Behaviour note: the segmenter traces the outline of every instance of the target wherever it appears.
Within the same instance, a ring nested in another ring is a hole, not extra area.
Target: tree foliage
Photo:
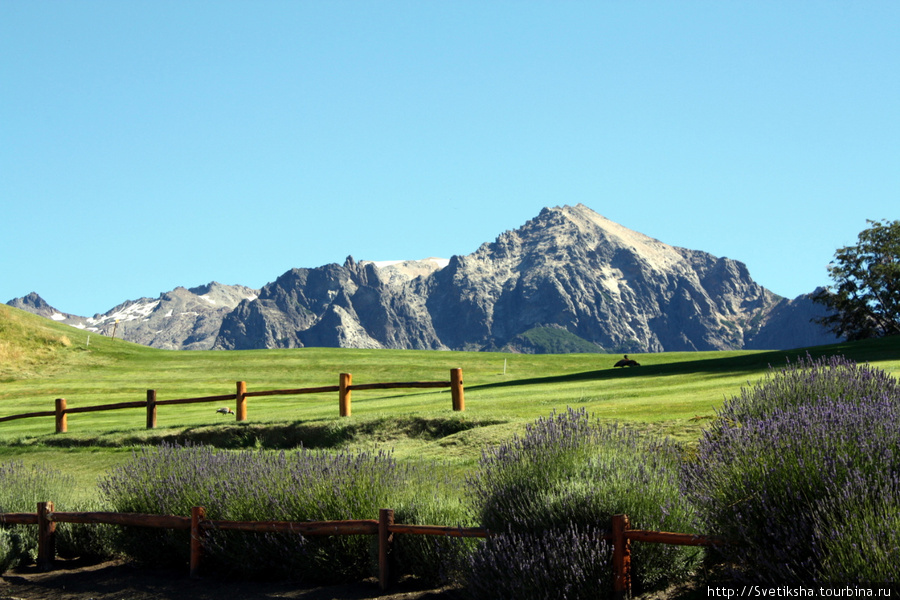
[[[834,261],[828,268],[831,277],[835,284],[818,292],[812,299],[832,309],[831,314],[816,320],[830,329],[836,334],[849,340],[856,340],[900,334],[900,221],[868,221],[870,227],[859,233],[857,245],[840,248],[836,253]]]

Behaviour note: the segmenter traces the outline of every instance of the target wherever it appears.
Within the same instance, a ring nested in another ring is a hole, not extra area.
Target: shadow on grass
[[[387,417],[357,421],[337,421],[274,423],[240,423],[225,425],[190,427],[182,429],[154,430],[143,433],[119,431],[96,435],[74,435],[62,437],[48,437],[41,440],[42,445],[55,447],[112,447],[181,444],[207,445],[228,449],[290,449],[302,447],[309,449],[336,449],[360,439],[378,441],[406,438],[437,440],[473,428],[506,423],[493,419],[465,419],[455,416],[426,418],[422,417]]]
[[[653,377],[698,374],[723,373],[736,375],[742,373],[758,373],[792,364],[805,357],[818,358],[824,356],[839,355],[860,363],[900,359],[900,335],[883,338],[782,351],[768,351],[729,357],[674,362],[665,364],[650,364],[638,367],[615,368],[611,366],[596,370],[564,375],[518,379],[513,381],[467,386],[467,389],[486,389],[528,385],[553,384],[582,381],[599,381],[638,377]]]

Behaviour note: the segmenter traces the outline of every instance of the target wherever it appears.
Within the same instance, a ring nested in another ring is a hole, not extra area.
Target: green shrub
[[[870,584],[896,581],[900,562],[900,475],[895,474],[889,484],[861,499],[855,494],[844,493],[830,499],[814,512],[815,536],[821,546],[821,569],[831,583],[849,583]]]
[[[301,450],[293,452],[227,451],[198,446],[163,446],[138,452],[131,462],[113,471],[101,484],[101,490],[109,504],[119,511],[189,516],[191,506],[204,506],[209,519],[238,520],[322,521],[378,518],[379,509],[403,505],[411,472],[384,453],[331,453]],[[248,577],[275,576],[330,583],[373,575],[375,536],[303,536],[296,534],[257,534],[211,531],[208,542],[209,559],[204,563],[232,575]],[[129,527],[119,541],[119,549],[130,557],[156,564],[187,561],[189,546],[186,531],[142,531]]]
[[[434,473],[446,472],[436,466],[413,469],[410,473],[411,477],[407,484],[404,499],[395,511],[396,523],[424,525],[440,525],[456,527],[471,527],[475,526],[461,481],[443,477],[435,478]],[[456,580],[464,557],[470,552],[476,543],[476,539],[444,536],[418,535],[394,535],[391,572],[397,575],[412,575],[432,584],[441,584]]]
[[[466,595],[473,600],[513,599],[518,600],[589,600],[612,596],[611,547],[602,538],[603,531],[596,528],[583,528],[571,524],[563,528],[546,530],[540,533],[523,533],[509,532],[487,539],[469,558],[466,565],[467,575]]]
[[[685,466],[684,484],[700,514],[704,531],[733,541],[720,549],[727,560],[737,566],[735,578],[768,583],[879,583],[895,581],[899,539],[897,527],[900,498],[900,429],[900,385],[881,371],[837,358],[825,358],[814,361],[807,360],[771,374],[765,381],[725,403],[712,427],[703,436],[695,460]]]
[[[692,532],[695,518],[692,508],[682,495],[679,486],[680,453],[678,447],[666,441],[644,437],[625,427],[591,422],[585,412],[570,409],[564,414],[554,414],[528,427],[525,435],[483,453],[478,472],[470,479],[479,523],[493,531],[527,536],[542,536],[548,531],[567,531],[576,536],[599,528],[609,531],[613,514],[629,514],[633,527],[641,529]],[[638,591],[686,577],[702,555],[698,549],[657,544],[635,544],[633,548],[633,583]],[[592,597],[593,587],[573,592],[568,597]],[[525,549],[529,542],[520,536],[516,543]],[[539,547],[546,546],[537,537],[531,541]],[[516,572],[510,564],[509,574]],[[581,565],[586,572],[591,566]]]
[[[56,547],[57,555],[64,558],[86,558],[98,560],[105,560],[117,556],[117,542],[121,530],[119,526],[105,524],[83,523],[58,523],[56,530]],[[78,507],[77,510],[85,512],[102,512],[111,511],[110,507],[97,501],[92,501]]]
[[[0,575],[13,567],[31,560],[31,553],[26,546],[27,542],[23,539],[22,534],[24,530],[19,529],[4,528],[0,530]]]
[[[74,486],[74,479],[58,471],[37,466],[29,468],[19,461],[11,461],[0,465],[0,512],[36,512],[38,502],[53,501],[57,509],[65,508],[69,498],[70,491]],[[37,548],[37,528],[33,525],[13,525],[0,528],[0,566],[3,570],[32,561],[36,558]]]

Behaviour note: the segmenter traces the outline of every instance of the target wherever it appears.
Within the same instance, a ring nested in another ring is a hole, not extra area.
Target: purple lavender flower
[[[885,564],[884,556],[898,536],[883,544],[857,544],[856,555],[867,557],[851,562],[836,560],[838,550],[849,554],[849,547],[833,540],[862,541],[861,526],[894,529],[897,512],[887,500],[897,498],[895,480],[900,468],[900,385],[884,372],[839,358],[808,360],[769,375],[766,380],[727,402],[712,427],[703,435],[696,458],[684,467],[684,488],[699,509],[704,529],[737,542],[720,550],[754,581],[812,583],[879,581],[878,571],[868,571],[864,563]],[[852,566],[853,573],[835,571],[836,562]]]
[[[670,531],[690,531],[694,520],[692,508],[679,491],[680,450],[675,444],[642,436],[630,429],[614,424],[593,423],[585,411],[570,409],[561,414],[554,413],[529,426],[524,435],[483,453],[477,473],[468,480],[480,524],[494,531],[520,536],[541,536],[547,531],[609,529],[612,515],[623,513],[630,515],[634,527]],[[650,588],[659,583],[684,577],[696,563],[700,553],[697,549],[643,543],[634,547],[634,580],[637,588]]]

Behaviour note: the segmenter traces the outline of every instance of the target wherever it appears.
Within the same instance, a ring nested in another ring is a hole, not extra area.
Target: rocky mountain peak
[[[102,315],[73,324],[104,332],[118,319],[120,337],[162,348],[231,349],[317,346],[379,348],[539,351],[580,351],[634,352],[798,347],[835,341],[832,335],[808,321],[821,312],[806,296],[791,301],[777,296],[754,282],[744,263],[697,250],[676,247],[624,227],[580,204],[547,208],[515,230],[506,231],[471,254],[442,259],[370,261],[347,257],[343,263],[289,270],[259,290],[214,282],[189,289],[180,287],[157,297],[128,301]],[[38,308],[42,301],[33,294],[17,300],[26,310],[59,313],[51,308]]]
[[[36,292],[32,292],[23,297],[13,299],[7,302],[8,305],[47,318],[57,321],[64,322],[72,318],[78,318],[66,313],[63,313],[50,305]]]
[[[30,293],[22,297],[10,300],[7,304],[11,306],[32,312],[38,311],[55,310],[39,295],[35,292],[30,292]]]

